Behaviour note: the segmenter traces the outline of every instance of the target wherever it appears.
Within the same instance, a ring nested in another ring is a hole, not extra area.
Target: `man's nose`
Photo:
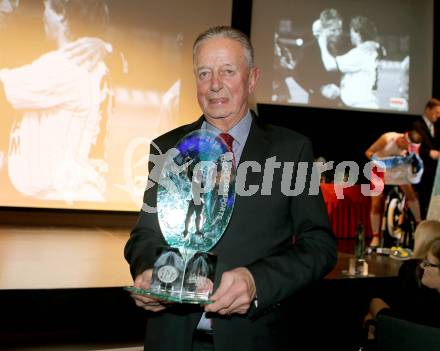
[[[217,92],[218,91],[221,89],[223,85],[221,79],[220,79],[218,74],[213,74],[211,79],[210,86],[211,91]]]

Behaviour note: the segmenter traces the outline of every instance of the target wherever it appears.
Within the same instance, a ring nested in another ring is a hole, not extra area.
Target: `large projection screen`
[[[53,8],[47,9],[43,0],[2,1],[7,7],[0,9],[1,50],[0,55],[0,206],[129,211],[139,211],[147,177],[147,164],[150,140],[175,127],[195,120],[201,113],[197,104],[192,67],[192,44],[198,34],[212,25],[230,25],[233,1],[179,0],[103,0],[53,0]],[[84,41],[74,52],[69,44],[80,38],[93,38],[99,41]],[[102,1],[108,11],[102,14]],[[63,9],[63,3],[68,3],[72,7]]]
[[[255,95],[257,102],[261,103],[362,110],[374,110],[399,114],[420,114],[423,110],[425,102],[431,97],[432,89],[433,25],[433,0],[427,0],[272,0],[269,5],[265,0],[253,0],[251,36],[255,47],[257,64],[262,68],[263,74]],[[326,66],[322,47],[327,48],[327,54],[331,55],[333,64]],[[339,19],[328,9],[335,9],[340,18],[339,27],[334,23]],[[355,36],[350,32],[352,19],[354,23]]]

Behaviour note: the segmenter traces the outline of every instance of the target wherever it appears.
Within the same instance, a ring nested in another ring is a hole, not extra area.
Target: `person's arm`
[[[380,298],[373,298],[370,302],[369,309],[367,313],[364,318],[363,322],[364,328],[367,328],[368,334],[368,339],[375,339],[375,334],[376,318],[379,313],[385,313],[390,310],[390,306]]]
[[[83,67],[92,72],[100,62],[105,62],[112,72],[116,71],[127,75],[129,69],[129,65],[124,53],[118,49],[116,45],[104,39],[96,37],[84,37],[70,43],[61,49],[68,59],[75,63],[75,64]],[[117,38],[117,34],[113,35]]]
[[[440,152],[439,150],[431,149],[429,152],[430,157],[434,160],[438,160],[440,157]]]
[[[7,101],[11,104],[13,108],[23,110],[45,109],[67,104],[71,104],[78,101],[78,92],[85,86],[79,76],[81,72],[56,50],[42,56],[30,64],[15,68],[1,70],[1,79]]]
[[[387,138],[386,134],[384,134],[372,144],[365,152],[365,156],[369,159],[371,159],[374,154],[380,150],[382,150],[385,146],[387,142]]]
[[[369,312],[368,314],[374,319],[376,319],[378,314],[385,309],[390,309],[390,307],[386,302],[379,298],[374,298],[370,301]]]
[[[325,33],[321,33],[318,40],[319,45],[321,53],[321,58],[324,66],[327,71],[335,71],[338,69],[337,64],[335,57],[331,55],[328,49],[327,37],[326,37]]]
[[[214,304],[206,306],[205,311],[230,312],[229,306],[241,306],[241,313],[248,313],[248,317],[253,319],[272,310],[283,300],[313,282],[323,277],[334,267],[337,257],[337,251],[335,238],[330,228],[327,212],[321,195],[309,195],[306,190],[302,195],[290,197],[290,207],[289,211],[293,224],[293,234],[295,243],[288,245],[269,256],[264,257],[245,267],[241,267],[223,274],[220,285],[217,291],[221,291],[222,295]],[[305,162],[312,165],[313,159],[311,144],[307,142],[302,145],[299,158],[294,163]],[[234,281],[238,282],[236,288],[232,286]],[[256,303],[251,303],[256,295]],[[266,228],[269,232],[272,228]],[[214,293],[213,297],[218,297]]]
[[[293,223],[294,244],[256,262],[247,266],[255,281],[258,300],[258,308],[251,312],[255,313],[249,317],[256,318],[260,313],[264,313],[283,300],[313,282],[322,278],[332,270],[337,260],[337,253],[336,240],[330,226],[326,207],[321,194],[317,195],[309,195],[307,190],[299,195],[290,197],[290,213]],[[308,141],[303,144],[298,158],[295,162],[296,166],[303,161],[312,166],[314,160],[311,143]],[[311,179],[309,175],[305,189],[309,189]]]
[[[440,155],[440,150],[435,150],[430,140],[430,138],[426,131],[427,129],[425,122],[420,118],[420,119],[415,121],[413,124],[413,129],[417,131],[422,137],[422,142],[419,149],[419,154],[422,158],[423,159],[431,158],[434,160],[439,159]]]
[[[377,42],[370,41],[366,41],[353,48],[349,51],[343,55],[338,56],[335,58],[337,66],[339,71],[343,73],[352,73],[367,69],[370,69],[377,66],[376,59],[377,61],[378,53],[380,46]]]
[[[65,53],[68,58],[77,64],[85,66],[90,71],[94,69],[99,62],[105,60],[108,55],[112,54],[113,48],[111,44],[105,41],[100,38],[94,37],[84,37],[68,44],[60,50]]]

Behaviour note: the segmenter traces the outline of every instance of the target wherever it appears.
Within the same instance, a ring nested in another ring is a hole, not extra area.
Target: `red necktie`
[[[230,134],[226,133],[221,133],[220,132],[219,137],[223,139],[223,141],[227,144],[228,148],[228,150],[232,153],[233,157],[233,162],[234,168],[236,164],[235,160],[235,156],[233,150],[233,143],[234,139]]]

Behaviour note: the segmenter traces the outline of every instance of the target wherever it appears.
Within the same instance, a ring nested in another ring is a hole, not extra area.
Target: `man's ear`
[[[255,66],[251,68],[249,74],[249,80],[248,84],[249,90],[249,94],[252,94],[254,91],[258,80],[260,76],[260,68],[256,66]]]

